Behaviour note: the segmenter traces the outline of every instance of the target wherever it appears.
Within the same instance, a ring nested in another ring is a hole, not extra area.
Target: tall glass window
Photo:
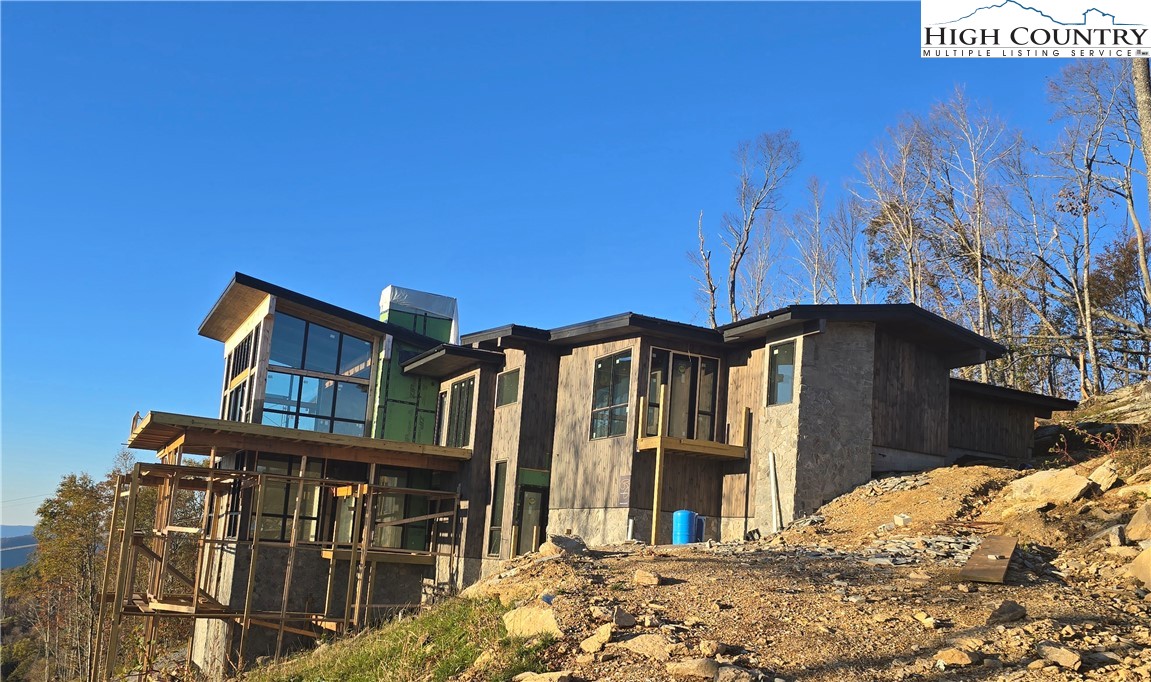
[[[668,404],[664,406],[664,416],[667,421],[666,435],[673,437],[713,440],[715,435],[715,414],[717,399],[717,389],[718,359],[692,355],[656,348],[651,351],[647,400],[648,404],[645,427],[646,436],[658,434],[662,389],[666,386],[666,399]]]
[[[367,412],[368,385],[371,369],[371,342],[277,311],[273,327],[262,423],[282,427],[358,436],[364,436]]]
[[[794,389],[795,355],[795,342],[788,342],[769,347],[769,372],[768,405],[787,404],[792,402]]]
[[[453,383],[450,388],[449,413],[447,424],[447,433],[445,445],[449,447],[466,447],[470,444],[471,436],[471,418],[475,381],[475,377]]]
[[[630,392],[631,351],[628,350],[595,360],[593,379],[593,402],[591,416],[591,439],[624,435],[627,429],[628,407]]]
[[[489,556],[499,556],[501,550],[502,536],[502,523],[503,517],[507,470],[507,461],[496,462],[493,480],[491,511],[491,522],[489,527],[488,548],[487,552]]]

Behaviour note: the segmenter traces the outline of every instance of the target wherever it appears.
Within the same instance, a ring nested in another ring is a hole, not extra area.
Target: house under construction
[[[795,305],[715,330],[628,313],[549,330],[513,325],[460,336],[454,299],[391,287],[384,290],[377,320],[238,273],[200,326],[200,334],[225,344],[219,419],[153,412],[133,420],[129,447],[155,451],[159,460],[120,478],[104,581],[106,640],[97,643],[93,679],[110,679],[125,664],[117,645],[126,626],[142,624],[145,642],[169,623],[182,623],[189,637],[189,662],[210,678],[222,677],[260,656],[278,656],[328,632],[351,631],[475,581],[505,559],[536,550],[549,532],[581,534],[591,545],[636,539],[666,544],[672,511],[690,508],[706,518],[705,537],[724,540],[778,528],[882,472],[919,470],[967,460],[1017,462],[1029,459],[1034,418],[1074,407],[1071,401],[954,379],[951,371],[1001,357],[1006,348],[913,305]],[[158,652],[144,651],[146,666]]]

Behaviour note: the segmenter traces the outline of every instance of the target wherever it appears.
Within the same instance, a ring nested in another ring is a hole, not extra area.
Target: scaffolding
[[[143,619],[142,668],[148,672],[157,660],[157,635],[162,623],[175,619],[188,625],[185,676],[190,675],[194,648],[200,623],[219,623],[226,647],[231,668],[242,670],[254,627],[275,633],[274,657],[277,661],[284,652],[286,634],[309,638],[357,630],[398,609],[420,608],[424,594],[399,603],[374,603],[377,581],[386,578],[387,565],[414,564],[445,570],[453,583],[457,564],[456,522],[459,505],[458,493],[374,485],[363,482],[307,477],[306,457],[297,476],[217,468],[214,455],[205,466],[183,466],[178,455],[166,464],[137,464],[130,473],[117,477],[103,576],[97,638],[92,649],[90,682],[114,679],[121,664],[121,640],[130,619]],[[311,603],[315,579],[305,589],[304,608],[299,608],[300,595],[292,592],[295,571],[327,566],[323,603]],[[419,550],[395,546],[396,528],[422,528],[426,535]],[[285,498],[284,513],[270,517],[263,513],[266,500]],[[426,500],[419,515],[408,517],[402,513],[409,499]],[[321,530],[319,504],[346,510],[339,520],[330,512]],[[269,584],[280,588],[278,606],[269,607]],[[269,525],[280,524],[277,540],[269,540]]]

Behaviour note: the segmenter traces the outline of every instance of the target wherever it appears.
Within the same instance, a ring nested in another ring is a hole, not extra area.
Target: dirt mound
[[[907,535],[927,535],[953,532],[956,522],[975,520],[981,508],[991,501],[995,493],[1022,474],[1016,470],[983,466],[950,467],[912,475],[873,481],[824,505],[817,513],[822,522],[786,531],[783,538],[790,542],[802,542],[815,536],[836,546],[847,547],[870,543],[877,535],[895,531]],[[904,525],[896,526],[896,515],[907,515],[901,521]]]

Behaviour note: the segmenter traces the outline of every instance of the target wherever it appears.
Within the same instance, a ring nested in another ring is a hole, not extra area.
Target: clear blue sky
[[[2,523],[30,523],[39,500],[67,471],[105,472],[127,434],[134,411],[160,410],[216,416],[222,359],[220,344],[196,336],[197,325],[236,270],[372,315],[382,286],[392,283],[458,297],[464,332],[511,322],[548,327],[629,310],[701,323],[686,252],[694,247],[697,213],[704,209],[710,225],[733,203],[733,146],[763,131],[791,128],[806,159],[793,185],[796,207],[804,178],[816,174],[833,186],[852,176],[856,159],[905,111],[924,111],[960,84],[1023,130],[1041,136],[1048,118],[1044,83],[1065,60],[921,60],[917,55],[919,5],[914,2],[779,2],[719,4],[2,3]]]

